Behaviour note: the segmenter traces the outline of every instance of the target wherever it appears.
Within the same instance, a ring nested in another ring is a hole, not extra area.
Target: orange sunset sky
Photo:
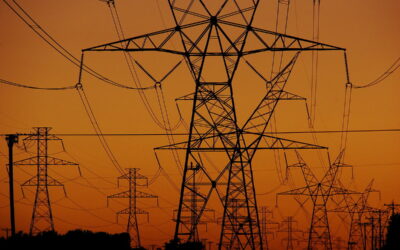
[[[112,164],[95,136],[64,136],[65,153],[58,143],[50,144],[50,151],[56,157],[79,163],[83,177],[79,176],[78,168],[58,166],[49,168],[49,175],[64,183],[68,196],[64,196],[62,188],[54,187],[50,192],[56,230],[62,233],[78,228],[115,233],[125,231],[126,217],[121,216],[116,224],[115,212],[123,209],[127,204],[125,200],[110,200],[108,208],[106,196],[126,190],[127,186],[123,180],[117,188],[117,178],[120,174]],[[319,41],[347,49],[351,82],[359,86],[370,82],[384,72],[400,55],[400,0],[346,0],[327,1],[321,0]],[[165,151],[157,153],[164,171],[157,177],[158,167],[153,148],[169,144],[167,136],[115,136],[106,138],[122,168],[141,168],[139,172],[155,182],[140,191],[159,195],[159,207],[155,199],[141,199],[138,206],[150,213],[149,222],[144,215],[139,218],[143,246],[160,245],[172,238],[174,230],[173,210],[177,208],[181,176],[170,152]],[[0,79],[41,87],[58,87],[77,84],[79,69],[61,56],[40,38],[1,1],[0,6]],[[32,127],[52,127],[52,133],[95,133],[76,90],[52,91],[24,89],[0,84],[0,134],[32,132]],[[107,3],[96,0],[18,0],[19,4],[54,38],[78,58],[82,49],[118,40]],[[377,132],[373,133],[349,133],[345,161],[354,168],[342,170],[342,181],[351,188],[361,190],[373,179],[375,188],[381,193],[371,195],[370,206],[380,207],[393,200],[400,202],[400,132]],[[82,83],[103,133],[164,133],[148,113],[137,91],[112,86],[84,73]],[[290,183],[283,184],[282,179],[286,174],[282,160],[275,161],[273,152],[265,151],[258,154],[253,164],[258,206],[267,206],[274,211],[272,219],[279,222],[286,216],[295,215],[298,228],[307,231],[312,206],[308,202],[304,210],[298,208],[292,197],[280,197],[276,208],[276,193],[305,185],[300,170],[292,170]],[[400,129],[400,72],[395,72],[377,86],[353,90],[349,129]],[[317,104],[315,130],[341,130],[346,78],[342,51],[319,52]],[[172,27],[174,23],[166,0],[115,0],[126,38]],[[233,86],[239,125],[243,123],[262,96],[263,82],[241,61]],[[132,86],[132,81],[122,53],[109,53],[97,52],[85,54],[85,63],[110,79]],[[172,126],[180,121],[174,99],[194,91],[194,83],[186,66],[182,64],[163,83],[162,88]],[[24,199],[19,185],[35,173],[34,167],[22,166],[15,168],[16,230],[29,231],[35,188],[26,188]],[[276,113],[276,127],[278,131],[308,131],[307,114],[303,101],[279,103]],[[312,40],[312,0],[291,0],[287,34]],[[311,53],[305,52],[300,55],[287,86],[287,90],[310,99]],[[182,58],[153,52],[133,54],[135,58],[159,80]],[[6,144],[3,136],[0,141],[0,228],[9,228],[9,219]],[[274,31],[276,12],[276,1],[261,1],[252,26]],[[332,160],[339,153],[340,133],[317,134],[318,143],[328,147]],[[321,175],[321,168],[328,161],[324,151],[303,153],[305,160]],[[221,215],[218,207],[215,221],[200,227],[201,237],[216,242],[220,227],[216,222]],[[345,238],[347,226],[334,214],[330,214],[332,236]],[[146,90],[149,101],[158,119],[162,120],[155,90]],[[179,104],[184,122],[190,123],[191,105],[188,101]],[[269,70],[260,55],[248,58],[263,72],[268,75]],[[289,134],[287,138],[313,143],[311,134]],[[30,157],[19,143],[15,150],[15,161]],[[283,236],[278,232],[269,243],[278,250]],[[138,71],[143,86],[149,86],[153,82],[142,72]],[[181,124],[173,133],[187,133],[186,127]],[[183,141],[187,136],[176,136],[175,141]],[[183,161],[184,152],[179,152],[179,159]]]

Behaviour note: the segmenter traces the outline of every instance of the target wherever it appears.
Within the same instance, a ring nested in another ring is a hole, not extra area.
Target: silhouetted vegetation
[[[127,233],[115,234],[110,234],[103,232],[94,232],[83,230],[75,230],[67,232],[65,235],[61,235],[53,231],[46,232],[33,236],[19,232],[13,237],[9,237],[8,239],[0,238],[0,250],[23,250],[27,249],[50,250],[95,250],[104,249],[127,250],[131,250],[129,236]]]
[[[171,240],[167,243],[165,243],[165,250],[200,250],[205,249],[204,244],[203,246],[202,242],[189,242],[181,243],[178,238],[178,240],[173,240],[175,239]]]
[[[387,230],[385,246],[381,249],[385,250],[396,250],[400,249],[400,214],[396,213],[391,216],[390,219]]]

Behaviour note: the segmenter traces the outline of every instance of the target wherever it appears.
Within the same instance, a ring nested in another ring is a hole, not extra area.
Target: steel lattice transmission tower
[[[124,214],[128,215],[127,228],[127,232],[130,236],[131,247],[136,248],[140,248],[141,246],[140,235],[137,215],[142,214],[146,214],[148,217],[148,212],[137,207],[137,198],[158,198],[157,196],[143,192],[138,190],[138,186],[148,186],[148,178],[138,173],[140,169],[136,168],[128,168],[126,173],[118,178],[118,183],[120,179],[128,180],[129,190],[123,192],[108,196],[107,199],[107,203],[109,198],[124,198],[129,199],[129,207],[117,212],[117,220],[119,215]]]
[[[183,98],[192,101],[192,111],[188,137],[186,141],[158,148],[170,150],[185,150],[184,168],[174,236],[175,240],[192,241],[198,240],[197,227],[208,205],[211,195],[215,193],[223,208],[223,215],[218,248],[263,249],[252,168],[252,161],[257,149],[313,149],[322,147],[267,135],[264,134],[277,104],[283,95],[285,86],[298,56],[298,51],[327,50],[345,50],[341,48],[254,27],[253,20],[260,0],[169,0],[168,4],[176,26],[167,29],[85,49],[83,51],[115,51],[134,52],[155,51],[180,55],[187,61],[195,83],[195,91]],[[237,118],[232,83],[242,58],[251,55],[270,51],[291,52],[292,60],[270,79],[266,80],[266,93],[248,119],[240,126]],[[212,175],[209,167],[202,159],[204,152],[221,153],[227,161],[219,166],[218,174]],[[186,199],[193,194],[196,196],[196,206]],[[198,180],[197,190],[192,188],[192,179]],[[192,214],[193,220],[185,220],[187,212]]]
[[[48,166],[78,166],[78,164],[73,162],[68,161],[53,157],[49,155],[49,141],[57,141],[61,142],[63,148],[62,140],[54,135],[49,134],[51,127],[37,127],[33,129],[36,131],[22,140],[26,149],[27,147],[27,143],[33,141],[36,148],[36,155],[32,157],[14,162],[14,165],[36,166],[37,168],[36,175],[22,184],[21,187],[32,186],[36,187],[36,191],[30,228],[30,234],[35,235],[41,232],[49,231],[53,231],[55,230],[49,192],[48,188],[51,186],[58,186],[64,188],[64,192],[66,195],[64,186],[61,182],[48,175]]]
[[[356,195],[344,194],[343,199],[340,203],[344,203],[343,205],[339,204],[340,205],[331,211],[334,212],[344,212],[348,213],[350,218],[349,229],[348,242],[347,240],[349,250],[358,250],[365,249],[366,246],[363,245],[363,239],[362,226],[361,222],[364,214],[369,210],[368,203],[368,199],[371,192],[376,192],[376,190],[372,189],[373,179],[367,186],[361,194]],[[343,187],[342,183],[338,181],[338,184]]]
[[[295,249],[294,246],[294,242],[296,242],[298,246],[299,242],[299,239],[296,238],[295,233],[303,232],[295,227],[294,227],[297,222],[292,216],[288,216],[287,218],[282,221],[280,225],[280,229],[277,231],[280,232],[284,233],[287,235],[281,240],[286,241],[286,250],[291,250]]]
[[[296,151],[298,163],[288,167],[297,167],[301,169],[306,185],[307,186],[279,193],[276,195],[304,195],[310,197],[313,206],[311,219],[308,236],[308,249],[317,249],[321,248],[326,249],[332,249],[332,245],[329,222],[328,220],[327,207],[328,200],[333,196],[338,195],[344,195],[359,194],[348,190],[340,186],[337,186],[337,175],[340,167],[349,166],[342,163],[343,156],[343,150],[338,156],[334,163],[329,163],[330,165],[324,176],[321,179],[317,178],[313,171],[305,162],[299,153]]]

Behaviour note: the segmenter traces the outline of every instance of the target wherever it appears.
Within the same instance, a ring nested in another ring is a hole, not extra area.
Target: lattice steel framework
[[[78,164],[73,162],[68,161],[53,157],[49,155],[48,146],[49,141],[58,141],[62,143],[62,140],[54,135],[49,134],[51,127],[36,127],[34,133],[23,139],[24,146],[26,147],[28,141],[34,141],[36,148],[36,156],[14,162],[14,165],[24,166],[36,166],[37,168],[36,175],[22,184],[21,187],[32,186],[36,187],[36,191],[30,228],[30,234],[35,235],[41,232],[49,231],[53,231],[55,230],[48,186],[56,186],[63,187],[65,192],[64,185],[59,181],[48,175],[48,166],[78,166]]]
[[[342,203],[344,203],[344,206],[339,206],[332,210],[334,212],[345,212],[349,214],[350,220],[348,240],[347,244],[349,250],[358,250],[365,249],[366,246],[364,246],[363,239],[362,218],[365,213],[371,209],[368,206],[368,199],[371,192],[376,192],[376,190],[372,189],[373,179],[366,187],[362,193],[356,195],[344,194]],[[343,185],[339,182],[337,183],[343,187]]]
[[[311,221],[308,236],[308,249],[317,249],[321,248],[326,249],[332,249],[332,245],[327,210],[327,203],[330,198],[335,195],[344,195],[357,194],[337,185],[336,177],[340,167],[348,166],[342,163],[343,150],[338,156],[334,163],[330,164],[328,169],[324,176],[320,179],[318,179],[310,167],[305,163],[300,154],[296,151],[298,163],[289,167],[299,167],[302,171],[306,186],[299,188],[279,193],[277,195],[304,195],[310,197],[313,207]]]
[[[291,216],[289,216],[281,222],[280,227],[278,231],[279,232],[285,233],[287,235],[281,240],[286,242],[286,250],[291,250],[295,249],[294,244],[296,242],[298,246],[299,244],[299,240],[300,239],[296,238],[295,233],[298,233],[303,232],[296,227],[295,228],[295,224],[297,224],[297,221]]]
[[[291,52],[321,50],[345,50],[341,48],[258,28],[251,26],[260,0],[169,0],[168,3],[175,23],[175,27],[86,49],[82,52],[95,51],[123,51],[127,52],[144,51],[158,51],[184,56],[195,82],[195,92],[184,97],[184,99],[193,101],[188,141],[162,147],[156,149],[184,149],[186,153],[175,231],[175,240],[194,241],[199,237],[197,227],[207,206],[212,193],[216,193],[223,207],[223,216],[219,243],[219,247],[245,249],[243,248],[263,249],[251,163],[256,151],[260,149],[319,149],[324,147],[266,135],[264,134],[278,102],[287,94],[284,89],[298,56],[297,52],[288,64],[266,82],[266,94],[242,127],[238,125],[232,87],[232,82],[243,57],[254,54],[271,51]],[[202,156],[206,152],[219,152],[225,154],[226,164],[219,166],[219,172],[215,177],[210,171],[210,167],[203,163]],[[197,206],[193,206],[193,200],[188,200],[194,193]],[[192,187],[194,177],[197,181],[198,190]],[[191,220],[187,220],[187,213],[191,213]]]
[[[137,207],[137,198],[158,198],[157,196],[150,194],[137,190],[138,186],[148,186],[148,178],[138,173],[140,169],[136,168],[126,168],[126,173],[119,177],[118,176],[118,180],[128,180],[129,190],[119,193],[111,195],[107,197],[107,203],[109,198],[124,198],[129,200],[128,208],[126,208],[118,212],[117,213],[117,220],[118,216],[123,214],[128,215],[127,226],[127,232],[130,237],[130,243],[132,248],[141,248],[140,234],[138,221],[137,214],[144,214],[148,216],[148,212]],[[143,183],[139,183],[140,179]]]

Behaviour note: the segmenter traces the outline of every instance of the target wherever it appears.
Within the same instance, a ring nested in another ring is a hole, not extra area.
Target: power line
[[[11,3],[6,0],[2,0],[20,19],[46,43],[55,50],[66,59],[79,68],[81,67],[81,61],[76,57],[62,45],[56,40],[45,30],[33,19],[25,9],[14,0],[10,1],[13,3]],[[111,80],[97,72],[86,65],[82,65],[82,69],[86,72],[100,80],[109,84],[119,87],[127,89],[136,90],[143,90],[152,89],[156,86],[155,84],[148,87],[142,87],[138,88],[129,86],[115,82],[116,81]]]
[[[318,134],[341,133],[345,132],[348,133],[362,133],[395,132],[400,132],[400,128],[394,128],[392,129],[364,129],[342,130],[325,130],[303,131],[284,131],[268,132],[264,132],[265,135],[278,134]],[[163,136],[167,135],[180,136],[187,136],[189,133],[172,133],[174,134],[166,133],[102,133],[101,136]],[[55,136],[99,136],[99,134],[95,133],[56,133]],[[32,135],[29,133],[18,133],[16,134],[22,136],[27,135]],[[1,133],[0,136],[5,136],[10,133]]]
[[[1,79],[0,78],[0,83],[12,86],[26,88],[38,90],[68,90],[75,89],[76,87],[76,85],[67,86],[63,87],[38,87],[30,85],[13,82],[7,80]]]
[[[369,87],[374,86],[381,82],[391,75],[392,74],[398,69],[400,68],[400,57],[395,60],[395,61],[388,69],[377,78],[371,82],[366,84],[360,85],[356,85],[352,84],[352,87],[357,89],[361,88],[365,88]]]
[[[116,158],[110,147],[108,143],[104,137],[98,122],[88,99],[81,84],[78,85],[80,85],[77,89],[78,92],[86,113],[95,131],[97,136],[107,155],[114,166],[118,171],[120,174],[124,173],[123,169]]]

